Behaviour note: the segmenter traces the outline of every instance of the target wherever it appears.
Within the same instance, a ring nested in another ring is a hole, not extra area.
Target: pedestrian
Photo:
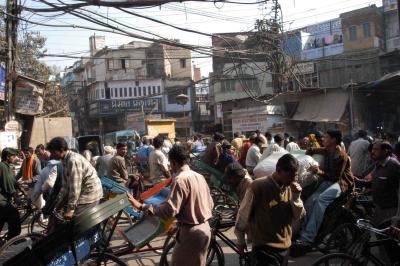
[[[155,184],[159,183],[162,179],[171,177],[169,170],[169,162],[167,158],[161,149],[162,149],[163,144],[164,140],[163,137],[159,136],[153,139],[153,143],[155,150],[151,152],[149,159],[150,176],[150,181],[154,184]]]
[[[370,144],[369,141],[366,140],[367,136],[367,132],[363,130],[359,130],[357,134],[357,139],[351,142],[349,149],[349,153],[352,163],[352,167],[353,175],[357,177],[362,177],[363,172],[364,172],[368,165],[367,164],[369,156],[369,153],[368,148]]]
[[[23,182],[31,183],[35,181],[38,177],[41,171],[41,163],[34,153],[34,152],[33,148],[29,147],[24,150],[24,154],[25,158],[23,161],[21,169],[16,178],[18,181],[21,177]]]
[[[255,132],[255,135],[260,138],[262,139],[263,143],[268,144],[267,138],[262,134],[260,130],[257,129]]]
[[[286,144],[286,149],[290,154],[290,152],[300,150],[300,147],[299,146],[295,141],[294,137],[290,136],[289,139],[289,141],[287,145]]]
[[[195,136],[194,137],[194,142],[193,142],[191,151],[194,153],[200,153],[205,151],[207,147],[205,145],[201,135],[200,134]]]
[[[127,145],[124,143],[118,143],[116,146],[116,154],[111,160],[109,171],[109,177],[116,182],[124,186],[127,186],[129,178],[128,172],[126,164],[126,156],[128,151],[127,149]]]
[[[398,206],[399,185],[400,171],[400,163],[395,159],[390,156],[392,149],[391,145],[387,142],[377,141],[379,142],[374,143],[372,148],[371,157],[375,163],[374,169],[371,173],[372,178],[371,182],[373,201],[375,206],[373,223],[377,226],[384,221],[391,218],[396,214]]]
[[[51,157],[58,160],[61,160],[63,169],[61,188],[57,199],[56,210],[63,209],[64,211],[63,215],[65,219],[70,219],[75,216],[79,215],[86,210],[95,207],[99,202],[103,195],[103,192],[101,182],[97,175],[95,168],[91,164],[91,163],[80,154],[70,151],[64,138],[56,137],[51,140],[47,147],[51,154]]]
[[[248,151],[253,144],[254,142],[255,137],[253,135],[247,140],[242,141],[244,142],[241,153],[239,158],[239,162],[242,166],[242,167],[246,168],[246,159]]]
[[[35,153],[38,159],[40,160],[41,164],[41,169],[43,169],[46,165],[47,163],[50,159],[50,152],[48,152],[45,148],[43,144],[38,144],[35,150]]]
[[[222,152],[220,155],[216,168],[221,172],[225,172],[225,169],[227,165],[236,161],[234,154],[235,154],[235,150],[233,146],[229,143],[223,143],[222,146]]]
[[[101,177],[107,176],[110,177],[108,174],[109,174],[109,170],[111,167],[111,163],[113,156],[114,158],[113,152],[114,154],[114,149],[110,146],[105,146],[104,148],[104,152],[105,154],[99,157],[96,164],[96,168],[98,176]]]
[[[82,152],[82,156],[88,160],[90,162],[92,162],[93,154],[91,150],[91,148],[90,144],[86,144],[85,148]]]
[[[12,199],[18,201],[18,199],[15,180],[10,165],[14,164],[17,154],[15,150],[7,148],[4,148],[1,154],[0,171],[0,231],[2,231],[5,223],[7,223],[8,229],[7,240],[19,235],[21,232],[21,226],[19,214],[18,210],[12,203]]]
[[[284,133],[284,141],[283,146],[286,150],[288,143],[289,145],[290,139],[290,135],[288,133]]]
[[[241,153],[243,145],[243,137],[242,139],[239,135],[239,133],[234,133],[234,138],[231,143],[231,144],[235,149],[235,154],[236,158],[239,158],[239,156]]]
[[[291,245],[292,231],[292,223],[301,219],[304,212],[303,202],[301,201],[300,196],[302,190],[300,186],[296,181],[296,177],[299,165],[296,159],[291,154],[286,154],[279,159],[276,166],[276,170],[271,176],[258,179],[253,182],[247,191],[244,198],[241,203],[235,226],[235,234],[237,237],[239,253],[243,255],[246,249],[245,234],[247,229],[252,237],[252,245],[251,266],[284,265],[284,260]]]
[[[312,171],[322,179],[322,181],[316,191],[309,197],[305,203],[307,214],[305,221],[303,222],[302,229],[299,240],[295,244],[296,253],[299,255],[305,254],[310,248],[321,224],[324,216],[325,211],[329,204],[341,195],[350,191],[351,191],[354,185],[354,179],[351,168],[351,159],[344,150],[341,145],[342,141],[342,135],[340,131],[333,130],[327,132],[323,138],[323,148],[307,150],[307,155],[320,154],[324,155],[324,163],[323,170],[315,166]]]
[[[234,162],[227,165],[223,178],[224,182],[226,180],[228,184],[229,184],[233,187],[234,187],[236,192],[239,197],[239,202],[240,204],[244,197],[247,190],[250,186],[253,181],[251,177],[249,176],[247,171],[238,163]]]
[[[265,136],[267,140],[267,144],[269,145],[274,144],[274,142],[272,134],[273,133],[267,132],[266,131]]]
[[[254,139],[254,143],[253,144],[249,149],[246,156],[246,168],[250,174],[253,174],[253,171],[256,166],[260,160],[262,156],[261,151],[261,149],[264,144],[263,140],[259,137],[255,137]]]
[[[208,221],[212,216],[213,201],[211,197],[209,188],[203,176],[191,170],[188,164],[189,156],[185,148],[178,146],[174,146],[169,153],[169,158],[174,176],[171,186],[170,192],[166,200],[158,206],[142,204],[135,199],[130,195],[128,195],[133,207],[166,220],[176,217],[178,226],[177,241],[173,251],[171,265],[180,266],[205,266],[206,262],[207,252],[211,237],[211,230]]]
[[[224,141],[225,137],[225,136],[220,133],[215,133],[213,137],[213,142],[209,145],[208,146],[204,154],[203,158],[203,162],[214,168],[217,166],[218,160],[222,151],[222,142]]]

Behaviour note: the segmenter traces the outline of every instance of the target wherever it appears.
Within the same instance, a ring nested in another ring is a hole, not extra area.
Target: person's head
[[[65,155],[68,150],[68,145],[64,138],[60,137],[55,137],[57,138],[54,138],[48,143],[47,148],[51,155],[51,158],[57,160],[63,159]]]
[[[214,141],[222,143],[222,142],[225,138],[225,136],[223,134],[219,133],[215,133],[213,137]]]
[[[128,148],[126,143],[119,142],[116,146],[117,154],[122,157],[125,157],[126,156],[128,152]]]
[[[292,136],[290,136],[289,139],[289,144],[291,142],[295,142],[295,138]]]
[[[149,138],[145,137],[143,137],[142,141],[144,146],[145,145],[149,145],[150,143],[150,142]]]
[[[368,133],[364,130],[359,130],[357,134],[358,136],[358,138],[366,139],[368,135]]]
[[[235,132],[237,133],[234,133],[234,138],[239,138],[239,133]]]
[[[284,138],[287,139],[291,136],[287,133],[284,133]]]
[[[38,155],[43,155],[45,152],[45,148],[43,144],[39,144],[39,146],[38,144],[35,150],[35,153]]]
[[[158,136],[157,137],[153,139],[153,145],[155,149],[158,149],[162,147],[164,142],[164,139],[162,137]]]
[[[104,151],[106,155],[111,154],[114,152],[113,147],[109,146],[105,146],[104,149]]]
[[[260,148],[264,145],[264,143],[263,139],[257,136],[258,137],[254,137],[254,142],[252,142]]]
[[[180,142],[178,138],[174,138],[174,142],[176,143]]]
[[[327,132],[323,138],[323,146],[327,148],[331,148],[336,147],[336,146],[341,144],[342,142],[342,135],[341,131],[335,130],[329,130],[331,131],[327,131]]]
[[[199,139],[197,135],[194,135],[193,138],[194,141],[198,141]]]
[[[274,141],[277,145],[282,146],[283,144],[284,139],[283,139],[282,135],[278,134],[277,134],[273,137],[274,139]]]
[[[295,181],[296,181],[297,171],[298,173],[299,164],[297,160],[293,155],[289,154],[284,154],[278,161],[276,165],[277,182],[281,184],[281,185],[288,186]]]
[[[15,163],[17,156],[17,151],[13,149],[10,148],[6,148],[2,150],[1,157],[2,162],[7,162],[5,163],[11,164]]]
[[[24,154],[26,159],[30,159],[34,153],[34,151],[32,147],[27,147],[29,148],[24,149]]]
[[[270,132],[266,132],[265,135],[266,139],[269,141],[273,140],[272,139],[272,134]]]
[[[382,161],[392,154],[392,147],[390,144],[390,143],[383,141],[379,141],[375,143],[374,143],[372,147],[371,156],[372,160],[376,161]]]
[[[222,146],[223,152],[228,153],[226,154],[232,155],[234,154],[234,150],[233,146],[229,143],[224,143]]]
[[[260,130],[257,129],[255,132],[257,136],[260,136],[261,134]]]
[[[185,147],[184,147],[176,145],[172,147],[168,154],[169,159],[172,172],[176,173],[177,172],[178,172],[181,167],[186,164],[189,159],[189,155]]]
[[[236,187],[238,186],[241,181],[246,175],[246,173],[242,166],[239,163],[235,162],[227,165],[224,175],[223,180],[226,180],[231,186]]]

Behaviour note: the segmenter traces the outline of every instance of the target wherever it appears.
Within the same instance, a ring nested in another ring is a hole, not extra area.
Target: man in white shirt
[[[289,142],[286,147],[286,149],[288,152],[297,151],[295,150],[300,150],[300,148],[298,144],[293,140],[295,140],[294,137],[290,136],[289,138]]]
[[[369,157],[369,153],[368,149],[370,145],[370,143],[366,140],[367,136],[367,132],[363,130],[360,130],[357,135],[358,135],[358,139],[352,142],[351,143],[349,149],[349,154],[351,159],[353,175],[357,176],[358,177],[363,177],[363,173],[367,167],[367,165]]]
[[[163,145],[164,140],[161,136],[157,136],[159,137],[154,138],[153,143],[155,150],[151,152],[149,159],[150,175],[150,180],[155,184],[160,182],[162,178],[166,178],[170,177],[169,166],[169,162],[167,158],[161,149]]]
[[[262,156],[261,151],[260,152],[262,146],[264,145],[264,140],[259,137],[255,137],[253,145],[249,148],[246,158],[246,167],[249,173],[252,174],[254,169],[260,160],[261,156]]]

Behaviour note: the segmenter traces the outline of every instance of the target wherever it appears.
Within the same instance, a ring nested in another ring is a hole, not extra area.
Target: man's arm
[[[41,171],[41,163],[39,159],[38,158],[34,158],[34,162],[33,175],[34,179],[38,179],[37,178]]]
[[[68,164],[69,172],[70,174],[68,182],[68,192],[67,211],[74,211],[77,205],[81,192],[81,188],[83,177],[83,167],[82,162],[76,161],[70,161]]]
[[[189,190],[185,187],[181,184],[183,183],[173,182],[170,193],[165,201],[158,206],[151,205],[147,206],[149,212],[165,220],[175,217],[180,211],[182,205],[187,199],[189,194]]]
[[[242,201],[241,202],[236,221],[235,226],[234,232],[237,238],[238,244],[242,251],[246,248],[245,234],[248,227],[250,216],[253,206],[254,194],[252,190],[253,189],[248,189]]]
[[[293,216],[293,220],[300,220],[305,214],[305,209],[302,201],[300,197],[300,196],[302,189],[300,185],[296,182],[294,183],[292,183],[290,187],[291,188],[292,196],[290,200],[290,203],[292,211]]]

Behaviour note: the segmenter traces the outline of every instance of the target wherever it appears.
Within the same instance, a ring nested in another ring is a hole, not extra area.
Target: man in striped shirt
[[[63,169],[62,180],[62,184],[57,201],[56,208],[64,208],[64,218],[69,219],[80,214],[84,211],[93,207],[98,204],[103,195],[101,182],[97,175],[96,171],[89,161],[79,154],[69,150],[66,141],[60,137],[56,137],[50,141],[47,148],[50,152],[53,159],[57,159],[62,161]]]

